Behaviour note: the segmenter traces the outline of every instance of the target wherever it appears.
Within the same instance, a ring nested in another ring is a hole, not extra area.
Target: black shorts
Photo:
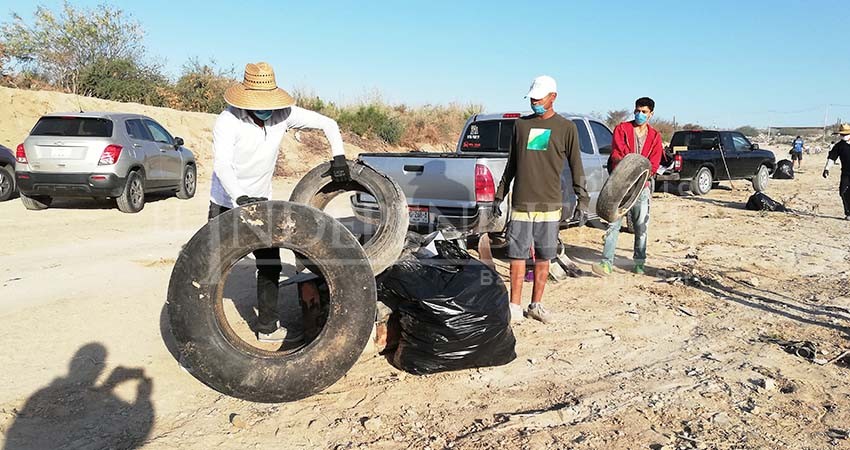
[[[803,153],[801,152],[793,152],[792,151],[791,156],[792,161],[802,161],[803,157]]]

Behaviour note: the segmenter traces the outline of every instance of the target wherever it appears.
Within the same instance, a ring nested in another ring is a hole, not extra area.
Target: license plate
[[[429,224],[429,211],[427,207],[409,207],[409,222],[412,224]]]
[[[71,157],[72,153],[72,149],[70,148],[54,148],[51,152],[51,156],[54,158],[67,158]]]

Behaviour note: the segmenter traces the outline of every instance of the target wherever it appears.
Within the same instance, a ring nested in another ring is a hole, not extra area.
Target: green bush
[[[102,60],[129,60],[140,66],[145,58],[146,50],[143,44],[144,33],[141,24],[119,8],[105,4],[89,9],[72,5],[66,0],[58,12],[43,6],[37,6],[30,23],[17,13],[12,13],[11,20],[0,24],[0,41],[4,48],[4,55],[17,65],[46,79],[53,85],[73,93],[81,92],[78,81],[83,72],[90,69],[92,64]]]
[[[326,116],[336,119],[339,117],[340,111],[333,102],[329,102],[322,99],[312,91],[307,91],[300,88],[293,89],[292,95],[295,100],[297,106],[306,109],[317,112]]]
[[[404,131],[404,126],[401,120],[396,117],[390,117],[380,124],[377,130],[377,134],[383,141],[393,145],[397,144],[401,141]]]
[[[216,114],[226,109],[227,105],[223,96],[227,88],[235,82],[232,70],[215,69],[213,61],[209,64],[202,64],[196,59],[191,59],[183,68],[183,73],[172,88],[173,95],[171,103],[173,108],[185,110],[211,113]]]
[[[342,110],[339,115],[338,122],[341,127],[361,136],[375,135],[390,144],[397,144],[401,139],[404,129],[403,123],[397,118],[391,115],[389,111],[376,104],[368,104]]]
[[[158,88],[167,84],[167,80],[154,69],[139,66],[137,62],[128,58],[120,59],[102,59],[88,65],[81,71],[77,84],[77,91],[84,95],[120,102],[133,102],[156,106],[165,106],[165,101]]]

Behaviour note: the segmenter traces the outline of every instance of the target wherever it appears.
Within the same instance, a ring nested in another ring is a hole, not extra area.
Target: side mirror
[[[181,137],[175,137],[174,139],[174,143],[175,149],[176,149],[184,145],[185,142],[184,141]]]
[[[752,151],[753,150],[757,150],[759,149],[759,145],[757,143],[753,143],[751,146]]]

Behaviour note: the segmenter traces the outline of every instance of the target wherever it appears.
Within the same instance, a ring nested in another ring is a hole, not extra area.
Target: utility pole
[[[828,122],[828,117],[831,104],[827,104],[826,106],[826,110],[824,119],[823,138],[823,145],[826,145],[827,128]]]
[[[767,137],[767,144],[770,144],[771,134],[772,129],[771,125],[772,121],[773,111],[768,111],[768,127],[767,132],[768,130]]]

